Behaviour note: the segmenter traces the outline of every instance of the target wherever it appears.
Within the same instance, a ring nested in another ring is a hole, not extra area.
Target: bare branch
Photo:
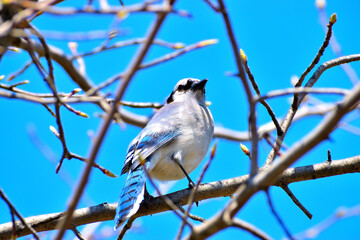
[[[287,194],[292,200],[304,213],[310,220],[312,219],[312,215],[301,203],[292,192],[289,188],[288,185],[284,185],[280,187],[287,193]]]
[[[227,11],[224,4],[223,0],[218,0],[219,6],[219,10],[223,17],[227,31],[229,39],[230,40],[234,56],[237,66],[239,74],[240,79],[244,87],[249,106],[249,131],[251,136],[252,148],[252,158],[250,170],[251,175],[255,175],[258,170],[258,139],[256,121],[256,108],[255,110],[256,105],[253,99],[250,87],[247,80],[244,69],[242,60],[239,52],[240,48],[238,46],[231,24]]]
[[[112,6],[106,9],[82,8],[81,9],[69,7],[52,7],[42,8],[42,11],[51,14],[55,15],[68,16],[78,14],[92,14],[96,15],[99,14],[103,15],[106,14],[115,15],[122,11],[126,13],[140,13],[144,12],[149,13],[165,14],[172,13],[177,14],[184,17],[191,17],[190,13],[184,10],[176,10],[172,8],[167,7],[162,4],[150,4],[145,1],[144,3],[134,4],[132,5],[128,5],[124,7]],[[27,7],[38,10],[38,4],[29,5]]]
[[[100,46],[89,52],[79,54],[72,57],[71,60],[75,59],[75,58],[88,56],[101,52],[105,51],[124,47],[128,46],[141,44],[145,42],[147,40],[143,38],[135,38],[137,39],[132,39],[119,42],[109,46]],[[155,44],[166,47],[174,49],[178,49],[183,47],[184,45],[181,43],[169,43],[159,39],[155,39],[152,44]]]
[[[331,164],[326,162],[313,165],[286,169],[273,184],[276,186],[281,186],[285,183],[287,184],[304,181],[333,176],[360,172],[360,155],[355,157],[339,160],[332,160]],[[229,196],[233,195],[237,188],[248,181],[250,175],[246,175],[238,177],[204,184],[200,185],[196,195],[194,201],[199,201],[207,199]],[[78,209],[73,213],[72,224],[69,229],[73,226],[77,226],[95,222],[113,220],[117,204],[109,204],[106,203],[86,208]],[[47,231],[55,229],[57,225],[62,219],[65,213],[55,213],[29,217],[24,220],[34,227],[37,232]],[[172,210],[158,197],[149,200],[148,207],[140,206],[139,211],[133,216],[136,218],[147,215],[152,215],[157,213]],[[191,189],[185,189],[165,195],[174,202],[184,205],[188,204],[188,200],[191,193]],[[11,238],[12,234],[12,222],[0,224],[0,238]],[[32,233],[17,221],[16,230],[19,237]],[[265,170],[259,169],[260,173]]]
[[[127,221],[126,223],[119,234],[117,238],[117,240],[119,240],[123,239],[124,236],[126,232],[130,229],[131,229],[132,224],[135,219],[136,218],[130,217]]]
[[[247,57],[243,51],[244,50],[239,50],[241,51],[240,54],[242,57],[243,62],[245,70],[250,81],[258,97],[261,95],[260,91],[253,75],[248,65]],[[267,109],[268,113],[270,116],[276,127],[277,131],[277,135],[279,136],[283,134],[283,132],[279,123],[272,109],[269,104],[264,100],[266,99],[260,99],[259,97],[259,102]]]
[[[295,85],[295,87],[300,87],[308,73],[312,70],[319,61],[325,50],[328,45],[331,38],[332,32],[332,26],[334,25],[335,21],[329,21],[328,25],[327,26],[328,28],[325,39],[324,40],[322,45],[318,51],[317,55],[315,57],[312,62],[304,72],[303,72],[298,81]]]
[[[73,227],[72,230],[76,237],[80,240],[86,240],[82,235],[77,229],[76,227]]]
[[[352,83],[354,85],[359,82],[359,79],[355,71],[351,65],[349,64],[343,64],[345,65],[341,65],[341,67],[344,71]],[[330,41],[329,44],[332,50],[336,57],[340,57],[344,55],[342,51],[340,43],[338,42],[334,33],[333,33]],[[325,32],[327,32],[328,26],[327,28],[328,23],[328,19],[329,19],[327,15],[325,6],[321,7],[316,4],[318,8],[319,17],[320,23],[322,26]]]
[[[219,7],[215,5],[212,1],[213,0],[203,0],[216,12],[220,12]]]
[[[286,234],[289,238],[289,239],[294,240],[294,239],[286,226],[282,220],[279,215],[276,211],[274,205],[273,205],[271,197],[269,193],[269,189],[266,189],[266,194],[268,202],[268,204],[274,216],[277,220],[280,225],[283,229]]]
[[[37,234],[36,230],[33,228],[31,223],[29,224],[16,209],[0,188],[0,197],[3,199],[10,209],[12,217],[12,230],[13,230],[12,234],[14,237],[14,233],[16,233],[17,224],[15,227],[14,224],[14,219],[13,215],[15,214],[20,220],[21,224],[23,224],[24,228],[25,229],[31,232],[35,239],[40,240],[39,236]]]
[[[344,57],[337,58],[326,62],[321,65],[314,73],[307,83],[306,82],[305,88],[311,88],[316,82],[320,77],[324,71],[332,67],[340,65],[346,63],[354,61],[360,61],[360,54],[355,54]],[[304,92],[299,94],[297,97],[293,99],[293,103],[288,112],[284,121],[283,122],[282,127],[285,133],[286,133],[294,119],[294,117],[301,103],[307,94],[308,93]],[[270,164],[275,158],[281,146],[283,140],[285,136],[285,134],[282,136],[277,138],[273,149],[268,156],[266,161],[266,165]]]
[[[303,99],[296,93],[295,92],[292,104],[287,114],[285,119],[282,124],[282,129],[284,133],[283,135],[278,136],[274,146],[270,153],[269,154],[266,160],[265,165],[268,165],[272,163],[276,157],[283,141],[290,126],[298,108],[300,105]],[[295,87],[300,87],[304,79],[311,70],[313,69],[320,59],[320,58],[325,50],[331,37],[331,33],[332,25],[336,22],[332,20],[334,19],[330,19],[328,33],[324,40],[322,45],[320,49],[312,62],[309,66],[304,72],[295,85]],[[307,85],[306,85],[306,87],[311,87]]]
[[[339,208],[330,216],[314,226],[300,233],[294,235],[297,240],[309,239],[313,239],[316,238],[319,234],[323,232],[339,221],[350,217],[359,216],[360,214],[360,205],[357,205],[350,208],[342,207]]]
[[[345,95],[349,93],[349,90],[345,89],[337,88],[317,88],[303,87],[299,87],[297,88],[292,88],[276,90],[270,92],[264,95],[256,97],[254,101],[259,101],[262,99],[267,99],[277,97],[284,96],[296,93],[299,94],[309,94],[307,93],[314,94],[328,94]]]
[[[199,42],[185,47],[179,50],[154,60],[148,63],[141,64],[139,68],[141,69],[150,67],[163,62],[173,59],[186,53],[194,50],[198,49],[214,44],[215,44],[219,41],[216,39],[211,39],[207,40],[204,40]]]
[[[52,59],[58,63],[64,69],[74,82],[76,82],[85,92],[92,88],[92,85],[89,80],[78,71],[72,63],[71,58],[64,54],[62,50],[59,49],[52,46],[49,46],[50,55]],[[42,45],[42,44],[39,43],[35,41],[31,41],[31,45],[32,45],[34,51],[38,53],[41,56],[45,56],[45,51]],[[24,49],[28,51],[30,47],[29,43],[22,39],[19,39],[18,41],[14,43],[14,46]]]
[[[174,52],[158,58],[150,62],[141,64],[138,69],[143,69],[151,67],[156,65],[173,59],[186,53],[188,53],[194,50],[200,49],[207,46],[217,43],[217,39],[210,39],[208,40],[204,40],[199,42],[185,47],[181,46],[181,49],[179,50],[174,51]],[[124,74],[125,73],[118,73],[89,91],[88,90],[88,95],[92,95],[102,89],[119,80],[123,78]]]
[[[187,216],[188,217],[193,220],[201,222],[205,222],[206,220],[203,218],[199,216],[194,215],[190,213],[188,213]],[[186,211],[181,205],[177,205],[184,214],[186,213]]]
[[[328,61],[324,63],[316,70],[312,76],[308,81],[305,86],[307,88],[311,88],[317,81],[325,70],[326,70],[339,65],[356,61],[360,61],[360,54],[352,54],[354,55],[350,55],[341,57]],[[305,93],[300,93],[299,96],[297,104],[299,105],[307,94]]]
[[[256,237],[257,237],[260,239],[267,240],[271,240],[272,238],[262,231],[255,226],[249,223],[239,219],[235,218],[232,221],[232,226],[242,229],[250,233]]]
[[[14,79],[18,76],[25,72],[33,63],[33,61],[31,60],[27,62],[24,66],[14,73],[10,74],[7,79],[7,81],[10,81]]]

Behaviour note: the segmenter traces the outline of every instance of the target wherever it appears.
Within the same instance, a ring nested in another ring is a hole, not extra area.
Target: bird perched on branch
[[[213,136],[214,128],[213,118],[205,102],[205,87],[207,80],[200,80],[191,78],[187,78],[179,81],[170,95],[167,99],[166,103],[160,110],[159,109],[146,126],[130,144],[123,168],[121,174],[128,174],[121,194],[116,213],[115,220],[115,227],[117,228],[137,212],[144,197],[145,191],[146,173],[152,178],[164,181],[182,179],[186,177],[189,182],[189,187],[195,186],[188,174],[192,172],[201,162],[206,154]]]

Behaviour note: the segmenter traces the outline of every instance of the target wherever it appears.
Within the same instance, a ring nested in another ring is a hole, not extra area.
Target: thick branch
[[[360,173],[360,156],[339,160],[312,165],[286,169],[273,185],[280,186],[285,183],[287,184],[297,182],[311,180],[350,173]],[[212,198],[231,196],[237,188],[248,179],[248,175],[238,177],[209,183],[200,185],[196,195],[194,201],[199,201]],[[86,208],[78,209],[74,212],[73,217],[72,227],[102,221],[112,220],[115,214],[116,204],[109,204],[105,203],[99,205]],[[55,213],[29,217],[25,219],[37,232],[47,231],[55,229],[57,225],[64,215],[64,213]],[[162,201],[159,196],[150,200],[147,207],[141,206],[138,212],[134,217],[150,215],[170,210],[168,206]],[[180,205],[186,205],[191,192],[188,188],[165,195],[174,202]],[[12,237],[12,222],[0,224],[0,239],[7,239]],[[30,234],[29,230],[24,227],[18,220],[16,223],[17,236],[24,236]]]

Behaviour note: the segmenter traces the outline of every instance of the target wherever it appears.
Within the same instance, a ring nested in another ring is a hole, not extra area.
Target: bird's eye
[[[185,90],[185,86],[183,85],[179,85],[177,90],[180,91],[184,91]]]

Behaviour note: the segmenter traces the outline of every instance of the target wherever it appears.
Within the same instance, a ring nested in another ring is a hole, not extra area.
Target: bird
[[[201,80],[193,78],[184,78],[177,83],[165,103],[163,107],[158,110],[140,133],[133,140],[129,145],[121,173],[122,174],[128,173],[121,193],[116,212],[115,221],[115,230],[124,223],[137,212],[147,193],[146,188],[146,181],[147,175],[152,179],[156,179],[162,181],[179,180],[186,177],[189,182],[189,187],[195,186],[189,175],[195,168],[197,168],[205,156],[208,150],[213,137],[214,129],[214,123],[212,115],[205,102],[205,87],[207,79]]]

